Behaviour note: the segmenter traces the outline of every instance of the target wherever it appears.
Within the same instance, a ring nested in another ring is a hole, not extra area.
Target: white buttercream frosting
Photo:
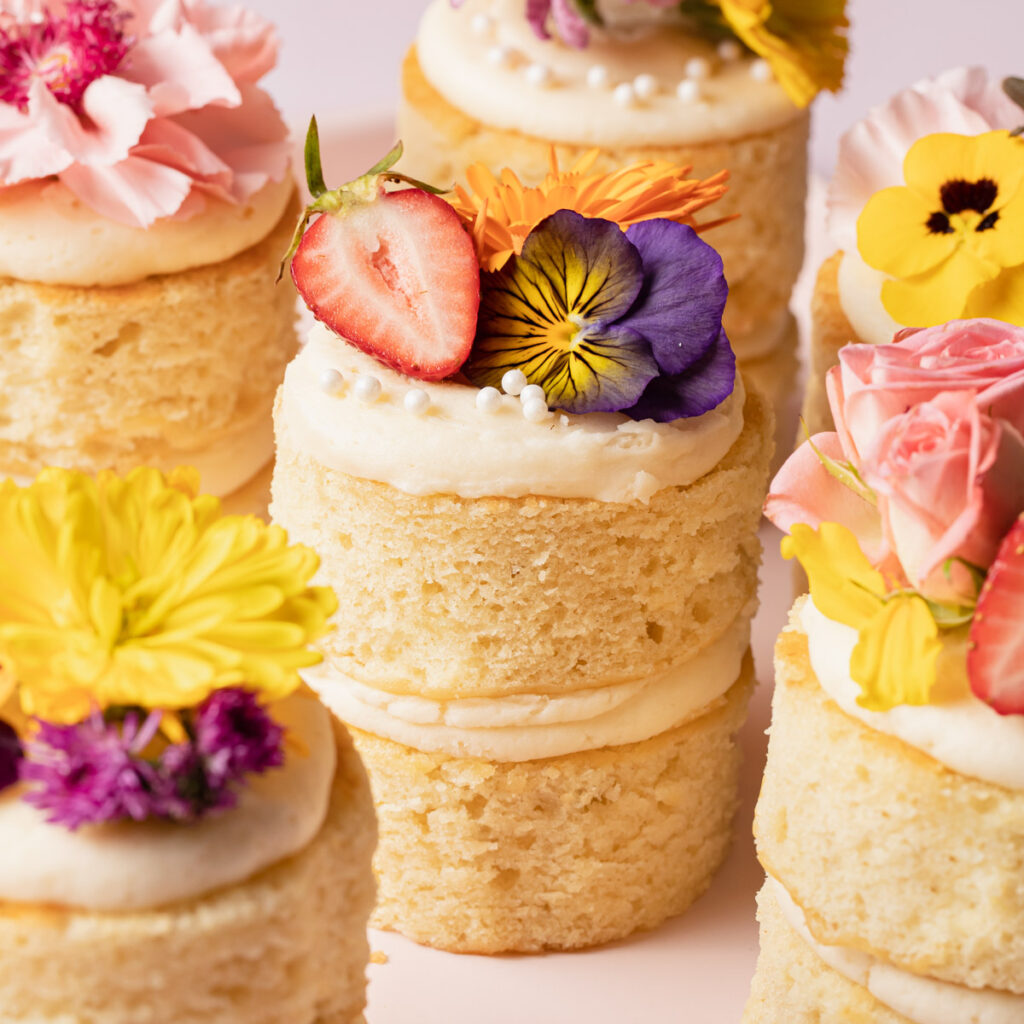
[[[818,942],[809,930],[804,912],[779,881],[769,875],[768,887],[788,923],[828,966],[853,982],[867,989],[878,1001],[916,1024],[1018,1024],[1024,1017],[1024,996],[992,989],[974,989],[906,971],[861,952]]]
[[[535,422],[526,417],[521,399],[508,395],[492,395],[494,409],[478,407],[478,388],[449,381],[435,383],[413,380],[387,368],[320,325],[315,325],[304,348],[288,367],[280,394],[279,426],[295,444],[323,465],[352,476],[382,482],[411,495],[454,494],[466,497],[543,495],[617,502],[648,501],[659,489],[690,484],[711,470],[727,453],[742,431],[744,395],[740,378],[733,394],[715,409],[699,417],[667,423],[632,420],[621,414],[592,413],[575,415],[554,412]],[[429,404],[417,415],[405,408],[405,395],[412,389],[425,393]],[[373,377],[382,386],[374,396],[359,382]]]
[[[849,340],[873,344],[886,344],[892,341],[895,334],[907,326],[897,323],[884,307],[881,294],[887,275],[867,265],[857,253],[844,252],[840,256],[838,275],[838,295],[840,306],[857,336]]]
[[[722,60],[714,46],[675,25],[650,21],[612,32],[593,31],[589,46],[578,50],[556,39],[539,40],[524,17],[523,0],[469,0],[457,10],[446,0],[434,0],[423,17],[417,39],[417,55],[426,78],[449,102],[482,123],[547,139],[595,146],[676,145],[731,138],[768,131],[790,121],[801,114],[774,79],[752,73],[758,62],[746,59]],[[699,88],[680,94],[679,83],[688,78],[699,83]]]
[[[502,762],[528,761],[643,741],[696,718],[729,689],[738,678],[749,641],[749,618],[741,615],[721,638],[684,664],[648,678],[562,695],[516,695],[498,698],[474,698],[443,701],[388,693],[360,683],[327,663],[305,671],[304,678],[338,717],[355,727],[423,751]]]
[[[10,789],[0,797],[0,899],[7,903],[55,906],[102,912],[133,912],[197,898],[221,887],[237,884],[306,847],[318,833],[326,816],[336,764],[336,750],[329,715],[314,698],[297,694],[275,705],[272,712],[286,730],[286,758],[284,766],[250,778],[235,808],[188,825],[161,821],[129,822],[84,827],[75,832],[46,822],[44,814],[20,800],[20,789]]]
[[[850,658],[859,637],[855,629],[825,617],[808,596],[797,607],[798,622],[808,639],[810,663],[822,688],[844,712],[875,730],[894,736],[958,773],[1015,790],[1024,790],[1024,716],[1002,716],[971,693],[966,673],[966,639],[955,635],[947,639],[938,663],[938,676],[933,703],[922,706],[901,705],[887,711],[870,711],[857,704],[860,687],[849,675]]]
[[[144,229],[102,217],[75,197],[63,184],[51,181],[33,182],[0,190],[0,277],[54,285],[92,287],[131,284],[153,275],[175,273],[227,260],[263,240],[280,220],[296,187],[290,178],[269,183],[246,202],[237,206],[211,197],[199,214],[187,219],[165,218]]]
[[[269,410],[246,430],[220,440],[206,448],[198,450],[173,452],[167,458],[167,465],[157,467],[168,471],[182,465],[194,466],[199,471],[201,491],[221,497],[234,493],[251,479],[270,462],[274,454],[274,434],[272,417]]]

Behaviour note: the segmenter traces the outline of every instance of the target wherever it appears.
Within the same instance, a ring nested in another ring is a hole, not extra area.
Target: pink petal
[[[567,44],[575,48],[585,48],[589,40],[589,31],[586,23],[571,0],[553,0],[552,7],[554,19],[560,38]]]
[[[191,12],[192,22],[203,36],[217,58],[225,67],[236,83],[255,83],[275,66],[278,48],[278,38],[273,25],[253,12],[239,5],[228,7],[202,6],[196,5]]]

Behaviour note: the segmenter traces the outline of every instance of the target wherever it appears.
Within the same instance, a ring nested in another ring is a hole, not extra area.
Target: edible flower
[[[528,235],[520,255],[512,257],[500,271],[482,274],[482,295],[477,337],[463,372],[477,386],[499,386],[506,371],[520,369],[531,383],[541,387],[549,405],[573,413],[622,411],[634,417],[666,421],[703,414],[721,403],[734,389],[735,361],[720,323],[728,291],[719,255],[686,226],[667,220],[650,220],[624,231],[615,223],[564,210],[550,216]]]
[[[248,690],[233,688],[216,692],[198,707],[180,715],[188,736],[183,742],[157,749],[162,713],[131,709],[105,713],[95,710],[82,722],[63,726],[38,720],[20,761],[20,778],[27,788],[22,799],[46,813],[48,822],[74,830],[86,825],[129,820],[140,821],[155,818],[190,822],[237,804],[237,789],[249,775],[259,775],[284,763],[282,729]]]
[[[911,147],[904,163],[905,186],[886,188],[872,196],[858,219],[858,247],[865,262],[892,277],[882,287],[883,306],[900,323],[928,327],[964,316],[984,315],[1018,325],[1024,324],[1024,140],[1002,130],[971,136],[941,133],[925,136]]]
[[[605,173],[593,171],[600,154],[597,148],[587,153],[569,170],[561,171],[554,147],[550,150],[548,174],[538,186],[526,187],[511,170],[505,169],[498,178],[482,163],[473,164],[466,172],[467,187],[458,186],[449,201],[471,232],[482,268],[487,271],[499,271],[512,256],[521,252],[526,238],[544,219],[561,210],[571,210],[588,218],[601,218],[615,222],[622,230],[644,221],[662,218],[686,224],[700,232],[723,223],[723,219],[698,226],[693,215],[721,198],[727,190],[728,171],[722,171],[703,181],[686,177],[692,169],[663,161],[643,161]]]
[[[57,724],[77,723],[93,711],[122,706],[173,711],[195,706],[221,688],[245,685],[269,700],[282,698],[300,685],[298,670],[321,660],[308,645],[323,633],[337,602],[330,589],[308,586],[319,560],[309,548],[289,544],[284,530],[249,516],[222,516],[217,498],[197,495],[198,477],[194,471],[177,471],[168,478],[152,468],[140,468],[122,478],[108,471],[94,479],[80,472],[48,468],[27,488],[8,480],[0,485],[0,661],[16,680],[22,710]]]

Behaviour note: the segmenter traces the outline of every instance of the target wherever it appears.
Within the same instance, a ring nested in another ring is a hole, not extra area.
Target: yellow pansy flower
[[[886,310],[900,323],[924,328],[960,318],[984,316],[1024,325],[1024,140],[1002,130],[973,136],[939,133],[919,139],[910,149],[904,163],[905,186],[884,189],[871,197],[858,219],[858,247],[864,262],[892,277],[883,285],[882,300]]]
[[[308,645],[324,632],[337,603],[330,589],[307,586],[319,563],[312,550],[288,543],[285,531],[250,516],[222,516],[217,498],[196,495],[195,473],[164,475],[144,467],[123,478],[107,472],[96,478],[68,470],[46,469],[30,487],[0,483],[0,662],[17,684],[23,711],[61,723],[77,722],[96,706],[127,705],[174,710],[196,705],[218,688],[243,685],[272,700],[288,695],[300,682],[297,670],[321,659]]]
[[[855,629],[860,636],[850,659],[850,676],[862,688],[857,702],[868,710],[883,711],[904,704],[927,704],[937,681],[936,661],[942,648],[937,623],[925,599],[908,592],[887,593],[886,581],[865,556],[851,530],[839,524],[825,522],[817,530],[805,524],[795,524],[781,545],[784,558],[797,558],[807,574],[813,603],[824,616]]]
[[[848,43],[844,33],[849,24],[845,14],[845,0],[719,0],[721,11],[729,27],[752,50],[769,62],[781,86],[798,106],[806,107],[821,90],[837,91],[842,86]]]

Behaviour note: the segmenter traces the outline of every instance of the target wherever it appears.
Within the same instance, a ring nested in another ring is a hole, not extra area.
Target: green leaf
[[[1024,108],[1024,78],[1016,77],[1007,77],[1002,84],[1003,90],[1010,99],[1019,106]]]
[[[328,191],[324,179],[322,170],[319,135],[316,117],[312,116],[308,127],[304,149],[304,157],[307,185],[312,197],[318,198]]]
[[[949,605],[936,602],[926,599],[930,610],[937,624],[941,629],[950,630],[969,624],[973,619],[975,611],[974,607],[959,605]]]
[[[366,177],[374,175],[379,175],[391,170],[402,156],[404,152],[404,144],[399,140],[392,149],[366,173]]]
[[[826,455],[813,443],[805,424],[801,421],[804,427],[804,431],[807,436],[807,442],[823,466],[830,475],[871,505],[877,506],[877,497],[871,488],[865,483],[854,465],[849,462],[840,462]]]
[[[579,13],[584,20],[591,25],[596,26],[603,26],[604,21],[596,5],[596,0],[575,0],[575,5]]]

